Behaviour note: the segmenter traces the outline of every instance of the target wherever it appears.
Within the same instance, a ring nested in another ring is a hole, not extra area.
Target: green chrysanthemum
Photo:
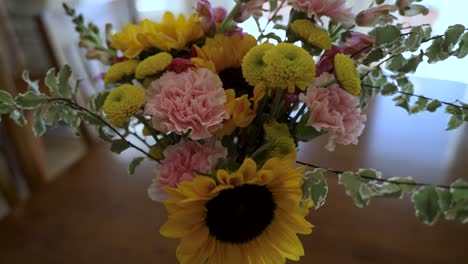
[[[139,61],[138,60],[130,59],[131,60],[126,60],[112,65],[108,70],[105,75],[104,80],[105,84],[117,83],[119,81],[125,77],[132,76],[135,74],[135,71],[139,63]]]
[[[273,120],[273,121],[264,124],[265,138],[266,142],[270,144],[271,146],[268,153],[270,157],[275,157],[281,159],[287,159],[291,161],[291,162],[295,162],[296,158],[296,146],[294,141],[290,133],[289,129],[287,125],[282,123],[279,123]]]
[[[258,83],[263,80],[263,73],[266,66],[263,60],[263,58],[266,52],[274,47],[274,45],[269,43],[265,43],[260,45],[256,46],[249,50],[249,51],[245,56],[242,62],[242,71],[243,75],[246,80],[250,85],[254,86]]]
[[[136,69],[136,78],[138,79],[142,79],[148,76],[151,76],[159,73],[165,70],[165,69],[172,61],[172,55],[166,52],[162,52],[155,55],[149,57],[144,60],[140,63]]]
[[[351,94],[355,96],[359,95],[361,91],[361,83],[360,76],[356,68],[352,59],[344,54],[339,53],[335,55],[334,60],[335,76],[341,87]]]
[[[301,19],[293,22],[290,26],[293,31],[303,39],[307,42],[313,46],[324,50],[328,50],[332,48],[332,43],[331,39],[327,33],[313,24],[310,20],[305,19]]]
[[[125,84],[114,89],[110,93],[106,99],[103,106],[103,110],[107,118],[111,124],[119,127],[124,125],[132,115],[136,114],[144,103],[145,98],[145,94],[144,90],[136,86]]]
[[[285,89],[292,93],[294,92],[296,87],[302,90],[304,90],[315,81],[316,68],[315,63],[311,55],[305,50],[290,43],[280,43],[275,47],[267,51],[264,56],[263,59],[266,65],[263,76],[266,82],[269,87],[279,87]]]

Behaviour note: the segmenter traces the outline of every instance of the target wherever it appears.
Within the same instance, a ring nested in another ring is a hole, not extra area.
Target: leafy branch
[[[149,158],[155,160],[160,163],[162,163],[161,162],[150,154],[126,139],[126,136],[121,133],[114,127],[103,118],[101,116],[78,104],[72,100],[67,98],[51,98],[50,97],[49,102],[60,102],[65,104],[71,107],[76,110],[84,112],[90,115],[100,121],[100,122],[111,130],[124,141],[130,146],[145,155]]]
[[[382,173],[372,169],[361,169],[357,172],[346,172],[337,170],[322,168],[313,164],[297,161],[297,163],[316,169],[306,173],[302,184],[303,196],[303,200],[312,199],[315,203],[317,209],[324,205],[328,190],[328,186],[324,176],[327,171],[338,175],[339,183],[345,187],[346,194],[352,198],[356,206],[361,208],[369,205],[371,198],[395,198],[402,199],[405,194],[410,194],[417,216],[423,223],[431,225],[436,223],[442,215],[447,220],[457,220],[464,224],[468,222],[468,182],[458,179],[450,185],[435,185],[423,183],[417,183],[412,177],[402,178],[392,178],[386,179],[382,178]]]

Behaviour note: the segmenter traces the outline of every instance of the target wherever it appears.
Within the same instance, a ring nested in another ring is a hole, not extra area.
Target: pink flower
[[[242,4],[239,10],[238,14],[234,19],[235,22],[241,23],[248,19],[252,16],[257,17],[257,18],[263,16],[263,11],[262,9],[263,5],[269,0],[249,0],[251,1],[246,1],[246,3]]]
[[[209,33],[215,30],[215,23],[220,23],[223,21],[227,14],[227,10],[223,7],[218,7],[212,8],[211,3],[207,0],[196,0],[196,4],[195,9],[198,12],[201,22],[203,28],[205,33]]]
[[[193,179],[196,175],[195,171],[210,174],[221,159],[225,159],[227,156],[227,151],[220,142],[214,139],[212,139],[203,145],[195,141],[182,140],[182,141],[175,145],[168,146],[164,151],[165,158],[162,164],[157,164],[154,171],[155,177],[147,192],[150,198],[155,201],[161,201],[168,197],[163,187],[176,187],[180,182]]]
[[[224,106],[227,99],[221,81],[217,75],[207,69],[202,68],[195,71],[190,69],[184,72],[178,74],[174,72],[167,72],[160,78],[152,82],[146,93],[146,99],[145,114],[152,115],[154,128],[164,133],[173,132],[179,135],[189,133],[190,138],[196,140],[210,137],[211,133],[221,128],[224,119],[228,119],[229,115]]]
[[[366,116],[361,113],[361,109],[358,107],[359,103],[359,99],[351,95],[342,89],[336,83],[325,88],[320,88],[316,86],[334,79],[332,74],[324,73],[317,78],[316,82],[307,89],[307,94],[300,94],[300,100],[306,104],[310,112],[310,116],[307,125],[312,127],[319,131],[327,131],[330,135],[326,149],[332,152],[335,148],[335,144],[341,144],[345,145],[358,143],[358,138],[362,133],[365,126]]]
[[[347,7],[345,0],[290,0],[293,8],[299,11],[306,13],[310,17],[314,16],[314,17],[318,22],[322,23],[320,17],[325,16],[329,17],[333,21],[340,23],[346,26],[351,26],[354,21],[354,16],[351,11],[351,8]]]
[[[189,60],[184,58],[176,57],[177,58],[173,58],[171,63],[166,69],[167,71],[171,71],[177,73],[181,73],[187,71],[187,70],[192,68],[196,66]]]
[[[393,5],[381,5],[376,7],[371,8],[361,11],[356,17],[356,21],[357,25],[362,26],[373,26],[377,24],[382,25],[388,24],[393,22],[397,18],[389,13],[393,12],[399,9]]]

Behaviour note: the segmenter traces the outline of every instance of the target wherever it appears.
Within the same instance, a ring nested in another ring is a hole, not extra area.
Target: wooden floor
[[[0,223],[0,263],[21,263],[82,264],[106,263],[125,264],[176,263],[175,251],[178,241],[162,238],[157,230],[166,219],[164,208],[160,204],[150,201],[146,195],[146,189],[151,181],[153,164],[147,162],[138,168],[136,176],[128,176],[126,172],[127,165],[135,153],[126,153],[122,156],[111,154],[107,145],[95,145],[86,157],[40,191],[36,193],[10,216]],[[307,254],[299,263],[391,264],[400,263],[416,264],[449,263],[468,263],[468,225],[452,222],[442,221],[431,227],[421,224],[414,215],[414,211],[408,197],[403,200],[373,200],[368,208],[357,209],[345,194],[342,186],[337,185],[336,177],[331,174],[329,178],[330,191],[325,208],[310,213],[309,219],[316,227],[312,235],[301,237]],[[367,129],[358,146],[340,147],[331,154],[323,149],[325,139],[320,139],[310,144],[300,146],[299,160],[343,170],[354,170],[361,167],[374,167],[381,170],[385,176],[414,176],[418,181],[436,183],[447,183],[461,177],[467,179],[468,149],[468,130],[466,126],[452,132],[443,131],[448,117],[441,113],[409,116],[402,110],[388,106],[391,102],[379,99],[369,110]]]

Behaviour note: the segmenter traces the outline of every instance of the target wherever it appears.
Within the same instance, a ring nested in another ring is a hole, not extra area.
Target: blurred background
[[[19,128],[5,116],[0,123],[0,263],[125,263],[176,263],[175,254],[176,241],[162,238],[157,230],[166,218],[163,206],[150,201],[145,194],[153,175],[153,164],[148,161],[138,168],[136,176],[127,176],[127,165],[137,153],[127,150],[120,156],[110,153],[108,145],[101,142],[90,128],[83,127],[81,137],[75,137],[66,126],[51,130],[41,139],[34,138],[29,127]],[[418,222],[408,196],[403,200],[376,200],[366,209],[357,209],[333,175],[329,175],[330,194],[325,208],[310,213],[309,219],[316,227],[314,234],[302,238],[306,253],[301,263],[465,263],[468,258],[468,226],[453,222],[442,221],[430,228]],[[345,171],[371,167],[381,170],[385,176],[412,176],[422,182],[446,184],[457,178],[468,179],[468,135],[466,124],[454,131],[444,131],[449,117],[441,108],[435,113],[424,112],[410,117],[403,109],[396,108],[391,98],[377,97],[372,101],[368,110],[366,128],[358,146],[339,146],[335,152],[327,152],[324,148],[327,139],[322,138],[300,146],[299,160]],[[102,74],[107,69],[98,62],[85,60],[85,52],[78,47],[78,36],[69,18],[64,15],[61,0],[0,0],[0,88],[13,93],[22,92],[27,88],[20,75],[24,69],[29,71],[32,79],[42,79],[49,68],[70,64],[74,70],[73,78],[83,80],[80,91],[83,98],[103,88]],[[193,0],[71,0],[66,2],[103,30],[105,23],[112,23],[117,30],[127,23],[134,23],[144,18],[159,20],[165,10],[187,14],[192,12]],[[451,102],[457,99],[468,102],[468,58],[463,60],[449,59],[435,65],[421,64],[414,75],[415,93]],[[423,0],[431,11],[428,16],[405,18],[404,22],[414,25],[428,23],[432,25],[434,34],[443,34],[448,26],[456,23],[468,25],[467,11],[468,2],[464,0],[439,1],[435,0]],[[358,12],[369,5],[370,0],[354,0],[350,5]],[[257,35],[255,23],[249,19],[243,26],[246,32]],[[235,4],[230,0],[211,0],[213,5],[223,5],[228,9]]]

